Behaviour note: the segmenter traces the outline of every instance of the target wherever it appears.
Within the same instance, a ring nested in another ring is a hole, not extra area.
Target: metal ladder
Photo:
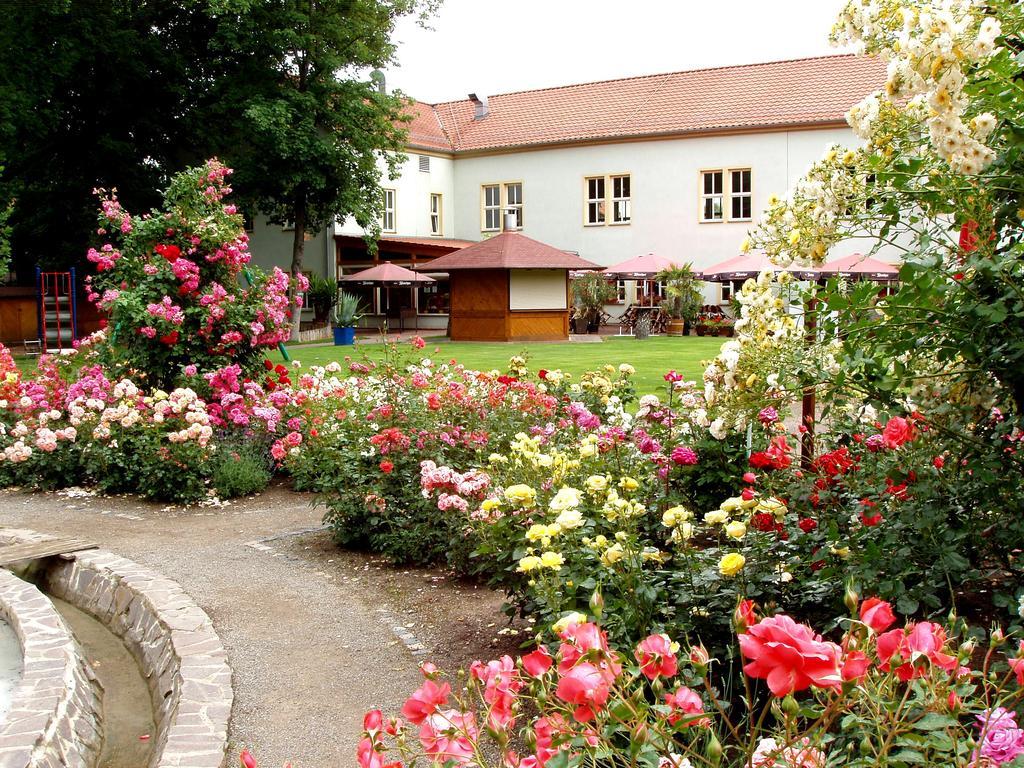
[[[73,348],[73,343],[77,338],[77,312],[75,286],[75,268],[61,272],[44,272],[38,266],[36,270],[39,338],[45,351],[49,353],[59,353]]]

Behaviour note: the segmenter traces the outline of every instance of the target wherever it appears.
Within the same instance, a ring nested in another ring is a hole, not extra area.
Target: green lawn
[[[616,365],[623,362],[633,365],[637,372],[635,382],[639,394],[660,393],[665,385],[663,377],[668,370],[675,369],[687,379],[700,380],[703,370],[701,363],[716,355],[724,339],[716,337],[658,337],[640,340],[629,337],[606,337],[602,343],[537,343],[520,345],[513,343],[436,342],[428,340],[422,354],[438,363],[453,359],[469,368],[484,370],[496,369],[504,370],[510,357],[517,354],[526,356],[532,369],[557,369],[577,375],[608,363]],[[290,354],[305,365],[318,364],[322,365],[334,360],[343,361],[347,355],[355,360],[379,359],[384,352],[381,344],[362,343],[354,347],[310,346],[289,347]]]
[[[637,369],[635,380],[638,394],[661,393],[664,387],[663,374],[673,368],[687,379],[700,380],[703,370],[702,362],[715,357],[724,339],[715,337],[651,338],[644,340],[612,336],[599,343],[535,343],[531,344],[497,343],[439,342],[428,340],[422,354],[438,363],[453,359],[472,369],[489,370],[494,369],[505,370],[509,357],[518,354],[526,356],[532,369],[560,369],[575,375],[607,364],[629,363]],[[296,345],[289,347],[290,354],[305,365],[325,364],[333,360],[342,361],[348,356],[355,360],[380,359],[384,347],[378,343],[361,343],[354,347]],[[17,366],[26,372],[34,368],[38,357],[15,357]],[[268,356],[276,362],[280,355],[275,351]]]

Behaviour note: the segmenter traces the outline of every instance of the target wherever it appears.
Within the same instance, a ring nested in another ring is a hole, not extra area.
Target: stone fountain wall
[[[136,659],[151,691],[157,729],[150,768],[221,768],[227,749],[228,726],[233,700],[231,676],[226,653],[208,615],[174,582],[132,561],[102,550],[92,550],[50,559],[44,575],[46,591],[96,618],[118,636]],[[0,543],[46,540],[45,536],[30,530],[0,529]],[[0,752],[0,768],[8,767]]]
[[[23,675],[13,695],[10,711],[0,727],[0,767],[7,768],[87,768],[93,765],[102,745],[100,706],[101,691],[72,634],[48,598],[35,587],[5,570],[0,570],[0,614],[12,626],[21,644],[23,655]]]

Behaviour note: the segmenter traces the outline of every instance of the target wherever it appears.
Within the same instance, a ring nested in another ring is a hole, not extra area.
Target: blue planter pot
[[[334,344],[338,346],[354,345],[355,327],[333,327]]]

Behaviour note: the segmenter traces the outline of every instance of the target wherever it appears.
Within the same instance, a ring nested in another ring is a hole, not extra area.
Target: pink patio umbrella
[[[816,275],[815,270],[803,268],[784,268],[772,263],[764,252],[753,252],[732,257],[705,269],[699,273],[700,279],[709,282],[729,282],[745,280],[749,278],[755,278],[763,271],[781,272],[786,271],[801,279],[813,279]]]
[[[642,281],[646,284],[662,272],[666,270],[684,266],[683,262],[653,253],[647,253],[624,261],[606,268],[602,274],[606,276],[618,279]],[[650,295],[646,285],[645,284],[644,293]]]
[[[350,275],[341,276],[338,283],[351,283],[364,286],[384,287],[386,291],[385,306],[391,308],[390,291],[392,286],[407,287],[412,287],[419,283],[432,283],[436,281],[427,275],[418,273],[404,267],[387,262],[383,262],[375,266]]]
[[[340,278],[338,282],[349,282],[362,285],[377,286],[410,286],[416,283],[425,283],[436,282],[433,278],[389,262],[385,262],[375,266]]]
[[[855,253],[826,263],[817,269],[821,277],[841,276],[850,280],[867,281],[880,283],[898,281],[899,275],[899,266],[893,265],[863,254]]]

